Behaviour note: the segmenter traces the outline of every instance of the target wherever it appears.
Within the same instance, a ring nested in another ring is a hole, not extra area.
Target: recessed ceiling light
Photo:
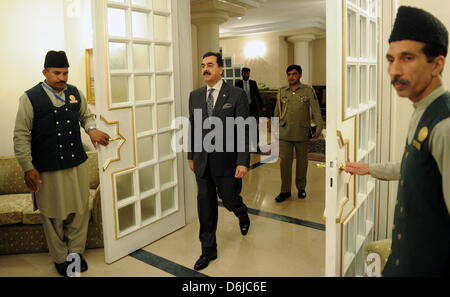
[[[238,20],[242,20],[242,17],[237,17]]]

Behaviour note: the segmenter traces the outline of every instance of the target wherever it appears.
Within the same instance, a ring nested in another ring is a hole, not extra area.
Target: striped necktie
[[[212,116],[214,107],[214,100],[213,93],[215,90],[216,89],[213,88],[209,89],[209,93],[207,101],[207,104],[208,116]]]

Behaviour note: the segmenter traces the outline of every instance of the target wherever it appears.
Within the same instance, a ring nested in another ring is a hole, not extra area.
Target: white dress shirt
[[[214,89],[214,92],[212,93],[214,101],[214,107],[216,103],[221,89],[223,85],[223,80],[221,79],[217,84],[212,87],[209,86],[207,84],[207,89],[206,100],[208,100],[209,94],[209,90],[212,88]]]

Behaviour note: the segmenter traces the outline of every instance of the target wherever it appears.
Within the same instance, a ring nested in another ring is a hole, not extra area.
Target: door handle
[[[318,165],[317,163],[316,168],[321,169],[326,169],[326,165],[323,163],[319,164]],[[339,167],[340,174],[341,173],[344,171],[345,171],[345,166],[342,162]]]
[[[121,160],[121,156],[120,151],[122,147],[126,141],[126,139],[120,132],[120,123],[117,121],[111,122],[107,120],[104,116],[100,115],[100,119],[106,124],[110,126],[115,125],[115,134],[119,136],[114,138],[110,137],[109,140],[111,142],[120,141],[120,144],[117,146],[116,151],[116,157],[112,159],[108,159],[104,164],[103,167],[103,171],[106,171],[112,163],[116,162]]]
[[[119,141],[123,139],[120,137],[116,137],[118,138],[109,138],[109,142]]]

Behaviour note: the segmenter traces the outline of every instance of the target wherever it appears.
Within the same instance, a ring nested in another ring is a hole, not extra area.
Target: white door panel
[[[94,63],[96,103],[98,128],[108,133],[111,137],[110,146],[101,149],[99,156],[103,222],[106,262],[111,263],[180,228],[185,225],[183,185],[179,178],[182,173],[181,154],[176,154],[171,150],[170,141],[175,131],[174,119],[179,111],[180,97],[179,85],[174,83],[179,70],[175,47],[177,35],[176,13],[177,7],[176,0],[97,0],[93,2],[94,20]]]
[[[326,276],[365,276],[364,246],[374,240],[375,210],[374,202],[376,195],[375,181],[369,176],[357,177],[347,175],[341,168],[347,162],[359,162],[372,163],[376,160],[377,144],[378,94],[379,80],[378,76],[379,64],[379,19],[378,14],[382,0],[335,0],[327,2],[327,92],[330,98],[336,98],[327,102],[327,172],[326,211],[327,224],[326,247]]]

